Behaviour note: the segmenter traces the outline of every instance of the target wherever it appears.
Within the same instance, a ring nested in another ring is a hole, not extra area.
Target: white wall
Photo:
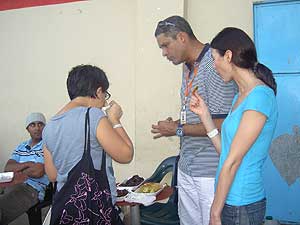
[[[230,26],[238,27],[242,29],[246,32],[252,37],[253,35],[253,11],[252,13],[253,0],[200,0],[185,0],[185,16],[190,23],[196,35],[202,43],[210,42],[215,35],[224,28]]]
[[[73,3],[20,9],[0,12],[0,81],[2,85],[0,97],[2,108],[0,112],[0,168],[3,168],[16,145],[29,137],[23,125],[25,118],[31,111],[42,111],[48,119],[58,111],[68,100],[65,82],[68,72],[74,65],[89,63],[97,65],[105,70],[111,83],[110,90],[114,99],[121,103],[124,111],[123,123],[134,143],[136,152],[134,161],[129,165],[116,165],[116,177],[126,177],[133,173],[139,173],[143,175],[150,175],[154,167],[165,155],[169,154],[173,142],[162,140],[154,142],[150,130],[151,124],[158,119],[166,117],[170,113],[157,113],[177,109],[171,103],[177,101],[177,91],[173,91],[173,77],[179,81],[180,67],[176,68],[167,63],[160,55],[153,33],[158,20],[173,14],[183,15],[183,0],[153,1],[114,0],[108,1],[95,0]],[[162,144],[169,145],[166,151],[162,152]],[[164,83],[168,83],[162,91],[160,82]],[[164,93],[166,87],[169,91]],[[157,151],[155,155],[150,152]],[[163,108],[167,104],[167,110]]]
[[[0,80],[2,86],[0,99],[2,107],[0,119],[1,123],[0,134],[1,162],[3,166],[14,147],[21,141],[28,137],[24,128],[24,120],[27,114],[33,111],[42,111],[49,118],[58,111],[60,107],[68,101],[67,93],[65,84],[68,71],[77,64],[91,63],[99,66],[106,71],[111,82],[111,89],[116,99],[123,103],[126,112],[125,123],[130,124],[134,122],[134,105],[131,100],[134,96],[133,85],[134,76],[135,28],[135,1],[122,1],[122,6],[116,1],[91,1],[42,7],[37,7],[0,12],[1,31],[0,40],[1,57]],[[134,134],[134,127],[128,127],[129,134]],[[121,84],[119,80],[123,78],[126,73],[126,78]],[[122,95],[125,90],[128,95]],[[126,26],[119,24],[124,22]]]
[[[0,82],[2,86],[0,92],[0,102],[1,106],[0,117],[0,170],[3,168],[15,146],[29,137],[23,125],[26,115],[33,111],[43,111],[48,119],[58,111],[68,100],[65,82],[69,70],[75,65],[89,63],[97,65],[105,70],[111,83],[110,90],[113,98],[120,102],[124,109],[123,123],[134,142],[135,148],[135,159],[130,165],[121,165],[115,164],[116,175],[119,180],[135,173],[145,176],[149,176],[160,161],[164,158],[178,153],[178,139],[174,137],[153,140],[150,132],[152,124],[169,116],[178,118],[179,106],[179,91],[181,75],[181,66],[175,66],[162,57],[154,36],[154,31],[158,21],[172,15],[185,15],[192,26],[197,37],[203,42],[209,42],[217,32],[226,26],[237,26],[242,28],[252,36],[252,0],[231,0],[227,1],[209,0],[150,0],[112,0],[108,1],[92,0],[88,1],[5,11],[0,12]]]
[[[181,74],[181,66],[175,66],[166,59],[162,57],[161,51],[158,47],[154,34],[158,21],[175,14],[183,16],[184,4],[184,0],[150,1],[137,1],[137,22],[136,26],[138,30],[137,40],[136,65],[136,118],[136,159],[135,157],[136,170],[140,173],[149,176],[160,162],[168,156],[178,154],[179,145],[177,137],[164,138],[153,140],[153,135],[150,133],[151,125],[170,116],[178,119],[178,113],[180,108],[179,93]]]

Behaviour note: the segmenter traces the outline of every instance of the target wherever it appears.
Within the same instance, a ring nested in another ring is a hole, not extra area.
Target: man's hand
[[[14,172],[21,172],[29,167],[28,166],[26,163],[19,163],[12,159],[9,159],[7,163],[6,164],[4,171],[7,172],[11,171]]]
[[[5,172],[11,171],[21,173],[29,177],[36,178],[42,177],[45,173],[44,168],[44,164],[40,163],[31,162],[31,161],[20,163],[12,159],[9,159],[5,167]]]
[[[27,168],[23,170],[22,169],[22,173],[26,174],[28,177],[37,178],[41,177],[45,174],[44,165],[45,164],[40,163],[28,162],[23,163],[27,165]]]
[[[176,134],[176,130],[178,125],[178,122],[177,121],[173,121],[171,117],[168,117],[167,119],[163,121],[159,121],[156,126],[153,123],[151,132],[156,135],[153,136],[154,140],[155,139],[162,137],[166,137],[173,136]]]

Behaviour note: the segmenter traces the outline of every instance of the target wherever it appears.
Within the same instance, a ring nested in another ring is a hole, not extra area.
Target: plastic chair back
[[[154,203],[153,205],[146,207],[142,206],[140,207],[141,223],[143,225],[179,225],[179,221],[177,204],[178,200],[177,185],[177,165],[179,156],[171,156],[162,161],[152,175],[145,181],[154,182],[159,182],[170,172],[172,172],[172,176],[171,185],[174,189],[173,193],[170,197],[167,203]]]
[[[45,197],[43,201],[41,201],[34,206],[30,208],[27,212],[29,223],[31,225],[42,225],[42,214],[41,210],[46,207],[51,205],[52,203],[52,198],[55,192],[56,188],[56,183],[54,184],[50,182],[45,191]]]

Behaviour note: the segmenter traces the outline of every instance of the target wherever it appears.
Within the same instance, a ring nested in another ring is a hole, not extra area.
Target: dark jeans
[[[19,184],[5,188],[3,193],[1,194],[0,195],[0,225],[5,225],[16,219],[16,218],[24,213],[39,201],[38,196],[38,192],[32,187],[26,184]]]
[[[263,199],[259,201],[248,205],[240,206],[233,206],[225,204],[222,213],[221,217],[222,225],[262,225],[264,219],[266,207],[266,199]]]

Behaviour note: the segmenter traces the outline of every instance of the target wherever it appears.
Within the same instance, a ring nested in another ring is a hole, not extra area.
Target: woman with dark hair
[[[229,225],[242,224],[261,225],[263,221],[265,212],[266,204],[265,193],[262,178],[262,166],[267,156],[276,125],[278,114],[276,100],[276,84],[271,70],[257,61],[257,56],[255,47],[253,42],[245,32],[239,29],[230,27],[222,30],[211,42],[212,52],[215,67],[224,81],[227,82],[234,80],[238,86],[239,92],[235,97],[233,101],[231,110],[221,126],[221,137],[212,119],[208,109],[203,100],[196,92],[191,99],[190,104],[191,110],[199,116],[207,131],[220,156],[219,164],[216,176],[216,184],[215,195],[210,214],[210,225]]]
[[[120,163],[128,163],[132,160],[133,154],[133,146],[130,139],[120,123],[120,119],[122,115],[122,109],[116,102],[112,101],[109,104],[110,108],[105,112],[101,110],[110,96],[107,90],[109,86],[108,80],[104,72],[96,66],[86,65],[80,65],[73,68],[69,73],[67,81],[67,87],[69,95],[71,101],[66,104],[48,123],[45,128],[43,133],[45,164],[45,169],[49,179],[53,182],[57,182],[57,191],[54,198],[51,217],[51,224],[75,224],[83,222],[86,224],[111,224],[116,225],[123,224],[120,220],[114,206],[116,199],[116,184],[112,166],[112,159]]]

